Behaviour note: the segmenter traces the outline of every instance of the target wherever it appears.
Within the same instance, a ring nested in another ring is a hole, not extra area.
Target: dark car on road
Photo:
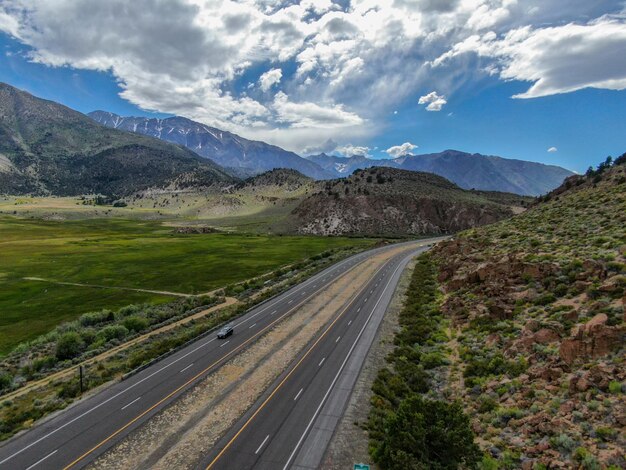
[[[222,328],[222,329],[218,331],[217,336],[218,339],[223,339],[233,334],[235,328],[231,325],[227,325]]]

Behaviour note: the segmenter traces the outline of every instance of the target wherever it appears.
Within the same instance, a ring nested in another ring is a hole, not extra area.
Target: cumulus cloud
[[[549,153],[554,153],[558,152],[558,148],[556,147],[551,147],[546,151]]]
[[[426,107],[427,111],[436,112],[442,111],[443,106],[447,105],[447,101],[444,96],[438,94],[438,93],[434,91],[430,93],[419,98],[419,105],[427,105]]]
[[[265,92],[269,91],[272,86],[276,84],[280,83],[282,76],[282,70],[278,68],[276,69],[272,69],[262,74],[259,79],[259,84],[261,89]]]
[[[333,105],[324,107],[312,102],[301,102],[297,103],[290,101],[288,95],[283,92],[278,92],[275,97],[273,107],[278,116],[277,120],[282,123],[286,123],[293,127],[325,127],[330,126],[337,127],[354,126],[362,124],[363,120],[357,115],[344,110],[343,106],[339,105]]]
[[[336,151],[348,157],[353,156],[369,156],[370,148],[365,146],[355,146],[351,144],[349,144],[336,148]]]
[[[488,70],[495,78],[530,82],[529,89],[518,98],[531,98],[589,87],[616,89],[626,88],[626,63],[620,54],[626,47],[624,7],[614,0],[569,0],[565,9],[562,0],[368,0],[341,2],[329,0],[167,0],[110,0],[104,3],[87,0],[0,0],[0,29],[30,47],[30,60],[53,67],[65,66],[111,73],[120,84],[122,97],[145,109],[181,115],[254,138],[261,138],[297,151],[330,138],[344,144],[381,129],[382,120],[420,90],[437,88],[438,92],[421,98],[429,111],[439,111],[467,78]],[[266,71],[251,88],[237,81],[262,67]],[[476,54],[481,60],[469,61],[463,57]]]
[[[511,30],[499,37],[495,32],[489,32],[483,35],[474,35],[455,45],[452,49],[432,62],[436,68],[463,54],[474,54],[495,60],[495,67],[492,71],[505,80],[519,80],[533,83],[527,91],[514,97],[519,98],[534,98],[575,91],[586,88],[597,88],[619,90],[626,89],[626,63],[623,52],[626,48],[626,17],[607,15],[584,24],[571,23],[560,26],[537,28],[527,26]]]
[[[418,146],[409,142],[405,142],[403,145],[393,146],[385,150],[386,153],[395,158],[405,155],[418,148]]]
[[[330,153],[334,151],[339,145],[336,141],[332,139],[328,139],[327,141],[320,145],[315,144],[315,145],[308,146],[303,149],[303,154],[308,155],[324,153]]]

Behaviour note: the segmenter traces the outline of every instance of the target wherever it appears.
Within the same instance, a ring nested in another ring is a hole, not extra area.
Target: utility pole
[[[80,365],[79,367],[80,385],[80,392],[82,396],[82,394],[84,389],[83,384],[83,378],[84,374],[83,369],[83,365]]]

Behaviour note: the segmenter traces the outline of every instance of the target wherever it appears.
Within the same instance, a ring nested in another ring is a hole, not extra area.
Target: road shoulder
[[[369,405],[372,394],[372,385],[380,368],[386,366],[385,358],[394,349],[393,340],[399,327],[398,316],[402,309],[405,301],[405,296],[415,264],[415,258],[409,262],[402,274],[400,280],[385,314],[381,322],[369,352],[362,367],[344,413],[327,448],[320,467],[322,469],[351,468],[354,463],[365,463],[370,462],[368,450],[368,433],[365,427],[368,421]]]

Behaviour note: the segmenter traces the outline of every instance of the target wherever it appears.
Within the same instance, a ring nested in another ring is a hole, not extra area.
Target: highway
[[[166,407],[204,378],[247,347],[309,300],[323,291],[339,277],[372,256],[391,247],[383,247],[355,255],[328,268],[282,294],[248,311],[234,322],[235,334],[225,340],[218,340],[212,335],[201,338],[166,358],[123,381],[115,383],[98,393],[88,397],[40,424],[0,445],[0,469],[14,470],[83,468]],[[283,375],[284,382],[272,386],[265,395],[271,394],[267,403],[257,403],[215,449],[215,455],[207,456],[207,466],[213,461],[213,468],[277,468],[275,462],[289,464],[304,439],[297,446],[302,425],[306,425],[314,416],[320,401],[320,393],[327,389],[356,339],[370,312],[382,296],[394,289],[402,263],[406,263],[407,251],[387,262],[353,301],[339,312],[329,326],[304,351],[303,355]],[[404,244],[408,250],[418,245],[413,242]],[[239,427],[241,431],[236,439],[231,439]],[[245,421],[253,413],[253,419],[244,427]]]
[[[427,248],[419,248],[408,253],[403,252],[388,260],[348,304],[339,310],[334,318],[244,416],[221,440],[198,468],[217,469],[262,469],[317,468],[353,387],[337,387],[340,378],[359,343],[364,352],[352,367],[353,385],[404,267],[413,255]],[[324,405],[334,402],[335,413],[321,414]],[[307,447],[307,439],[318,421],[316,438],[311,439]]]

